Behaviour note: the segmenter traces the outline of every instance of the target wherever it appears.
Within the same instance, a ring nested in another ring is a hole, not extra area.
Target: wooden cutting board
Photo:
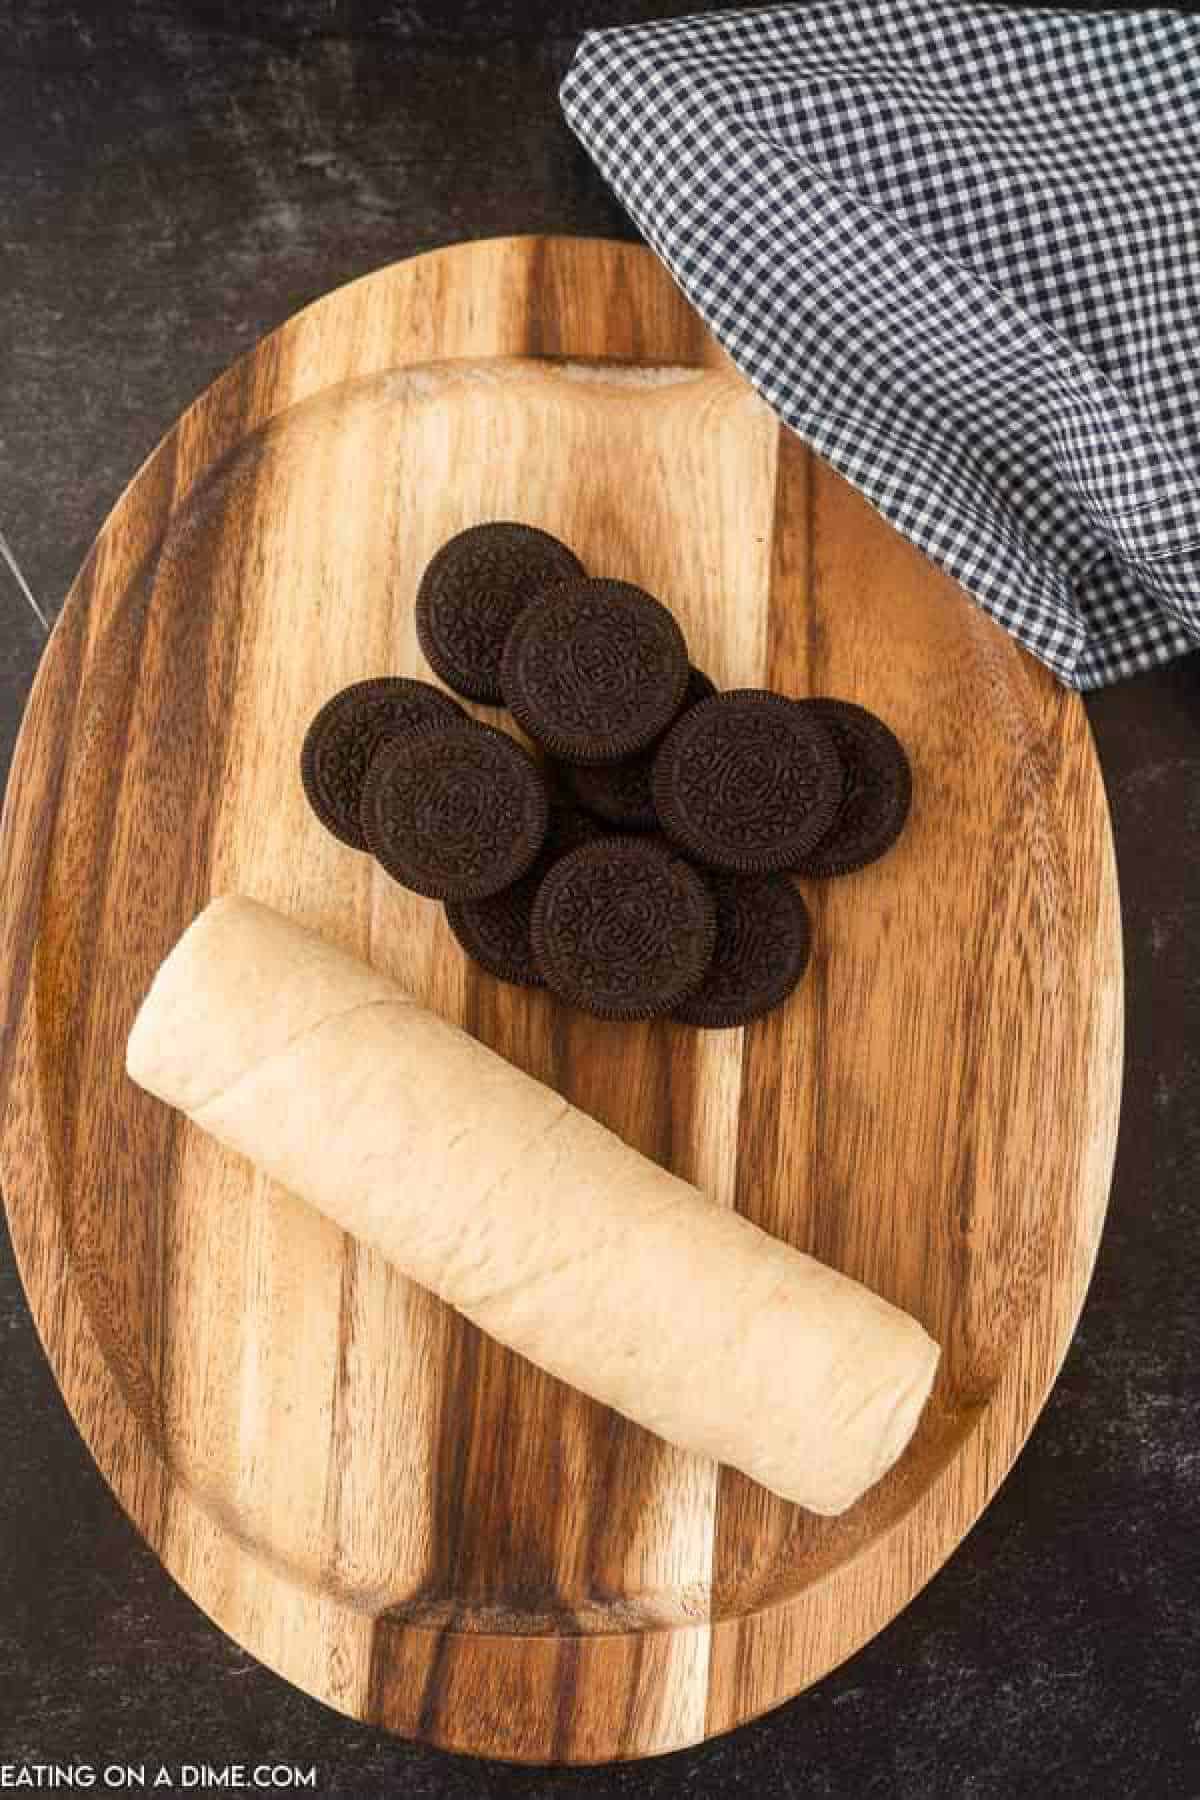
[[[728,364],[651,253],[625,244],[529,238],[463,245],[401,263],[332,293],[272,335],[196,401],[121,496],[76,581],[36,680],[9,784],[0,851],[0,1172],[29,1303],[70,1409],[114,1492],[184,1589],[245,1648],[336,1708],[438,1744],[512,1759],[581,1761],[644,1755],[695,1742],[779,1703],[846,1657],[907,1603],[958,1542],[1001,1481],[1048,1393],[1081,1307],[1105,1208],[1118,1112],[1121,1042],[1119,907],[1103,789],[1082,707],[778,423]],[[729,1470],[677,1451],[537,1372],[131,1086],[122,1071],[126,1032],[158,962],[208,896],[231,889],[263,899],[386,966],[418,995],[713,1196],[912,1310],[946,1348],[935,1396],[916,1440],[894,1472],[841,1520],[810,1517]],[[540,993],[502,986],[464,961],[438,907],[403,891],[324,833],[305,808],[296,763],[310,715],[340,685],[384,671],[427,675],[413,632],[413,591],[429,555],[455,529],[488,517],[519,517],[563,535],[593,570],[642,582],[676,610],[697,660],[718,683],[847,696],[880,711],[911,750],[916,794],[909,830],[892,855],[851,879],[803,886],[816,926],[814,964],[793,1002],[742,1033],[593,1023]]]

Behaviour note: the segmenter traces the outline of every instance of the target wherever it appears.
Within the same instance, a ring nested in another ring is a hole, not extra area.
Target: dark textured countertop
[[[1122,1124],[1109,1221],[1090,1298],[1058,1387],[1015,1471],[953,1561],[897,1621],[844,1668],[772,1716],[701,1748],[633,1766],[591,1771],[519,1771],[442,1755],[352,1724],[289,1688],[221,1635],[166,1576],[115,1504],[70,1423],[36,1339],[5,1237],[0,1262],[0,1762],[316,1763],[320,1794],[454,1796],[890,1796],[1200,1796],[1200,1374],[1200,812],[1200,656],[1088,700],[1111,801],[1123,894],[1127,980],[1127,1064]],[[36,594],[54,610],[119,490],[186,403],[241,351],[315,295],[388,261],[459,238],[540,230],[630,235],[628,223],[561,122],[554,91],[582,28],[700,9],[663,0],[276,1],[256,8],[130,0],[123,6],[9,2],[0,11],[0,518]],[[5,772],[40,642],[0,569],[0,772]]]

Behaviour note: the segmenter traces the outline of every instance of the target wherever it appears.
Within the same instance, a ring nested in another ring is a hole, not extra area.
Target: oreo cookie
[[[527,733],[553,755],[571,763],[616,762],[649,746],[669,725],[683,702],[690,670],[685,639],[670,611],[644,590],[625,581],[582,579],[560,584],[524,610],[510,632],[501,663],[501,688],[511,712]]]
[[[658,817],[654,804],[651,781],[656,746],[616,763],[562,765],[566,782],[579,804],[611,826],[628,831],[654,831],[658,825]],[[716,694],[716,687],[707,676],[694,667],[690,669],[681,712]]]
[[[499,676],[502,653],[509,630],[521,611],[550,584],[586,573],[578,558],[555,537],[537,528],[514,522],[496,521],[470,527],[448,540],[431,559],[419,585],[416,601],[416,628],[421,649],[434,670],[458,693],[477,701],[499,705],[502,699]]]
[[[422,895],[441,900],[463,900],[497,893],[524,875],[540,852],[547,832],[549,804],[545,779],[531,757],[509,737],[495,729],[464,720],[461,724],[420,732],[384,745],[372,762],[363,791],[361,821],[366,843],[389,876]]]
[[[670,730],[656,754],[651,786],[656,809],[668,836],[702,864],[743,873],[793,868],[819,842],[833,822],[842,792],[842,766],[831,737],[822,722],[788,698],[765,690],[744,689],[721,694],[688,710]]]
[[[364,680],[341,690],[323,705],[310,724],[301,752],[301,778],[310,806],[327,829],[342,842],[360,851],[366,849],[359,816],[363,786],[374,754],[387,739],[432,726],[463,722],[466,715],[453,699],[429,683],[397,677]]]
[[[547,837],[531,869],[516,882],[494,895],[445,903],[446,918],[457,941],[473,960],[500,980],[518,985],[541,987],[545,984],[534,963],[530,934],[531,915],[537,892],[547,872],[565,853],[599,837],[599,828],[584,812],[551,803]]]
[[[811,927],[804,899],[783,873],[749,874],[712,873],[709,878],[717,909],[717,936],[712,962],[699,988],[672,1010],[675,1020],[715,1030],[743,1025],[775,1008],[796,988],[808,964],[811,947]]]
[[[806,714],[818,720],[833,740],[843,767],[843,787],[833,822],[816,846],[793,865],[797,873],[820,878],[852,873],[880,857],[898,839],[911,809],[912,779],[908,758],[894,733],[873,712],[849,701],[820,697],[795,702]]]
[[[558,861],[542,881],[532,910],[531,935],[535,963],[547,985],[564,1000],[598,1016],[616,1020],[644,1019],[669,1012],[700,986],[712,958],[717,932],[716,904],[703,876],[683,861],[641,838],[611,837],[577,849]]]

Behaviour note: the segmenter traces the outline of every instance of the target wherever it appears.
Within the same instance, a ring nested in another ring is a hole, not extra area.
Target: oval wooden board
[[[188,411],[120,499],[77,579],[36,681],[13,769],[0,844],[0,1171],[30,1306],[70,1408],[112,1488],[181,1585],[245,1648],[333,1706],[441,1745],[515,1759],[583,1761],[657,1753],[729,1728],[811,1683],[884,1625],[942,1563],[997,1487],[1044,1401],[1078,1316],[1104,1215],[1118,1110],[1122,1010],[1118,906],[1106,806],[1082,707],[778,424],[727,363],[648,250],[604,241],[521,239],[463,245],[387,268],[316,303],[240,362]],[[128,1084],[123,1042],[157,963],[209,895],[232,889],[263,898],[390,969],[423,998],[712,1195],[911,1309],[946,1347],[940,1379],[919,1435],[893,1474],[839,1521],[809,1517],[728,1470],[677,1452],[524,1364]],[[815,923],[815,961],[792,1003],[741,1034],[597,1024],[469,967],[435,906],[403,892],[321,831],[302,801],[297,750],[313,709],[341,684],[386,671],[426,674],[413,631],[413,589],[431,551],[461,525],[516,516],[561,533],[594,569],[645,583],[678,612],[697,660],[719,683],[851,696],[890,719],[913,755],[915,812],[897,851],[858,877],[806,888]]]

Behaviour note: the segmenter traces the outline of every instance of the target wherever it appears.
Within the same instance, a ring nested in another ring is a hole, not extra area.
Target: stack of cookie
[[[363,682],[332,697],[310,726],[301,760],[305,789],[318,816],[344,843],[371,851],[393,879],[445,904],[450,927],[469,954],[503,981],[547,986],[565,1000],[601,1017],[636,1020],[663,1014],[714,1028],[740,1025],[778,1005],[801,980],[811,949],[807,909],[788,873],[832,877],[863,867],[894,843],[908,814],[912,783],[904,750],[881,720],[855,704],[830,698],[798,700],[754,688],[722,693],[691,662],[679,624],[659,600],[628,582],[590,577],[568,547],[533,526],[499,522],[471,527],[446,543],[427,568],[417,595],[417,637],[436,674],[466,699],[507,708],[544,755],[538,761],[505,733],[472,720],[441,688],[400,677]]]

